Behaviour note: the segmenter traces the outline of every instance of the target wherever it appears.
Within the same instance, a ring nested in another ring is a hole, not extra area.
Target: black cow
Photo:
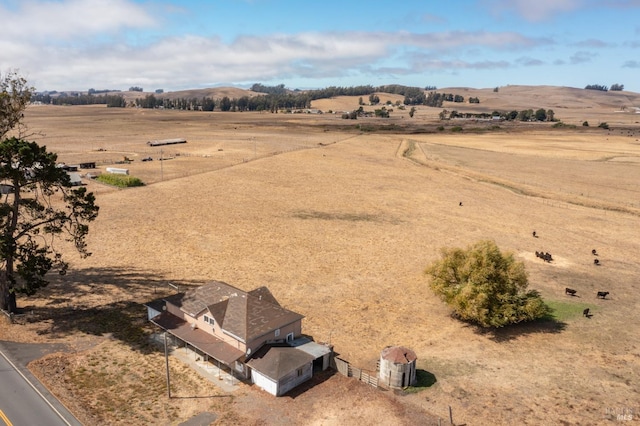
[[[609,293],[608,291],[606,292],[598,291],[597,294],[597,298],[599,298],[606,299],[606,298]]]
[[[565,288],[565,294],[572,295],[570,296],[575,296],[577,292],[577,290],[569,288]]]
[[[594,263],[595,265],[599,265],[599,259],[595,258],[597,259],[594,259]]]
[[[532,235],[534,238],[537,238],[537,234],[535,230],[534,232],[533,230]]]
[[[583,316],[588,317],[586,318],[590,317],[590,310],[591,309],[587,308],[583,310]]]
[[[592,249],[592,255],[597,256],[597,252],[596,249]]]

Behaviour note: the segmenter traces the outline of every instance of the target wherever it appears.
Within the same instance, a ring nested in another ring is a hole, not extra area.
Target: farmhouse
[[[311,341],[301,336],[302,315],[282,307],[265,286],[246,292],[220,281],[212,281],[202,286],[158,300],[146,303],[149,320],[176,338],[180,343],[193,348],[207,360],[224,366],[240,378],[250,381],[273,395],[279,396],[312,377],[314,369],[327,369],[329,362],[330,348]]]

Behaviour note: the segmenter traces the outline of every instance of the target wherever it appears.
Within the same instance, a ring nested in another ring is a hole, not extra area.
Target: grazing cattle
[[[592,249],[592,255],[597,256],[597,252],[596,249]]]
[[[535,230],[534,232],[533,230],[532,235],[534,238],[537,238],[537,234]]]
[[[608,291],[606,292],[598,291],[597,294],[597,298],[599,298],[606,299],[606,298],[609,293]]]
[[[552,255],[550,253],[546,252],[545,252],[543,256],[543,258],[545,262],[549,262],[553,261]]]
[[[463,204],[460,200],[459,205],[459,206],[463,206]]]
[[[577,292],[577,290],[569,288],[565,288],[565,294],[568,294],[572,296],[575,296]]]
[[[595,265],[599,265],[599,261],[596,257],[596,259],[594,259],[594,263]]]
[[[583,316],[588,317],[590,316],[590,310],[591,309],[587,308],[583,310]]]

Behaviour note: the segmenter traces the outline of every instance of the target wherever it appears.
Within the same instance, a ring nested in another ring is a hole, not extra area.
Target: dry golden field
[[[394,111],[390,119],[344,120],[333,114],[206,113],[91,107],[31,107],[25,118],[37,141],[59,154],[59,160],[71,164],[97,160],[100,171],[127,156],[135,161],[123,166],[148,185],[121,191],[86,180],[101,209],[88,241],[92,256],[82,261],[70,251],[72,270],[36,296],[18,300],[37,320],[2,327],[1,340],[67,342],[73,350],[35,362],[31,368],[88,424],[178,423],[206,409],[221,413],[220,424],[395,424],[438,423],[429,413],[447,420],[451,406],[456,424],[615,424],[616,414],[634,410],[634,421],[640,416],[640,337],[639,316],[640,238],[640,120],[640,96],[632,93],[589,93],[585,90],[507,86],[499,90],[452,89],[448,91],[480,97],[481,106],[447,105],[448,110],[553,108],[558,119],[577,128],[552,129],[550,124],[517,124],[478,122],[438,122],[439,109],[420,107],[412,120],[406,111]],[[167,291],[167,282],[193,286],[215,278],[247,290],[266,284],[284,306],[305,315],[303,331],[319,341],[330,341],[341,357],[362,368],[373,369],[383,347],[398,344],[412,348],[418,355],[418,367],[435,375],[437,382],[419,393],[400,395],[383,392],[336,375],[294,397],[271,398],[247,386],[228,399],[176,363],[171,366],[182,376],[177,393],[212,396],[166,400],[161,377],[140,388],[125,408],[106,409],[96,399],[120,408],[116,399],[162,365],[161,355],[133,348],[119,332],[102,335],[91,319],[127,315],[139,322],[145,313],[140,304]],[[448,308],[431,293],[423,271],[443,247],[466,246],[482,239],[494,239],[501,249],[514,252],[526,265],[531,283],[556,310],[556,319],[487,333],[451,318]],[[357,109],[357,97],[318,101],[313,107],[337,111]],[[113,379],[91,385],[79,379],[89,364]],[[187,138],[187,144],[149,148],[148,139]],[[535,251],[551,252],[555,260],[548,264],[535,257]],[[578,290],[577,298],[564,295],[565,286]],[[608,300],[596,299],[596,291],[610,291]],[[591,250],[597,249],[601,266],[594,266]],[[599,122],[608,122],[611,130],[595,128]],[[592,318],[581,316],[585,307],[592,309]],[[461,124],[461,133],[449,130]]]

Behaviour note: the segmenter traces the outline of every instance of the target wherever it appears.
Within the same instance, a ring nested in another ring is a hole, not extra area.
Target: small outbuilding
[[[251,378],[253,383],[267,392],[275,396],[281,396],[311,378],[313,374],[313,365],[314,357],[303,351],[288,346],[282,347],[266,345],[257,352],[247,363],[251,370]]]
[[[399,389],[416,384],[416,364],[417,358],[415,352],[405,347],[399,346],[388,346],[382,350],[380,358],[380,369],[379,373],[380,383],[392,388]]]
[[[67,172],[68,176],[69,174],[70,184],[73,186],[78,186],[82,185],[82,181],[80,173],[74,172]]]

